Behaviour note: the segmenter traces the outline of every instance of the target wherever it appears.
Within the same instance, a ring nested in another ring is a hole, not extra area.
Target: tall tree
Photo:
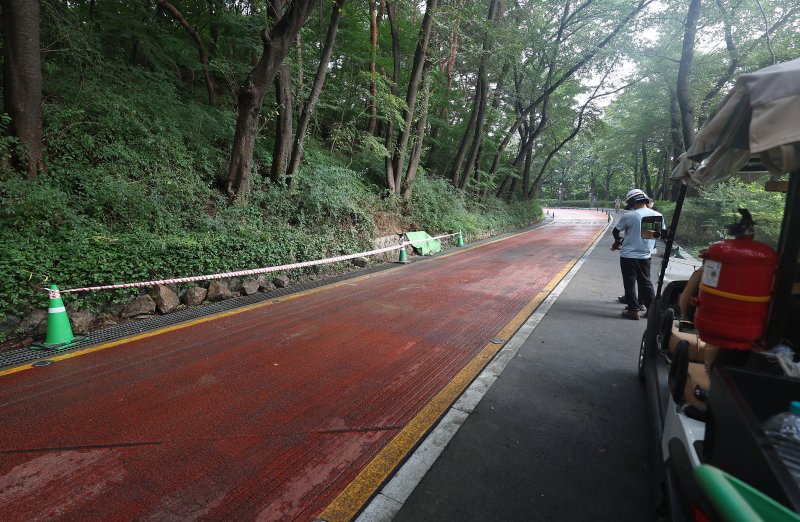
[[[488,24],[484,36],[471,115],[453,164],[451,177],[454,185],[462,189],[466,187],[482,142],[485,113],[489,96],[489,85],[487,68],[492,46],[492,33],[498,10],[498,0],[490,0],[488,16]],[[463,168],[465,158],[468,150],[472,151],[466,167]]]
[[[4,110],[10,117],[9,134],[18,138],[24,149],[25,156],[15,159],[31,178],[45,169],[42,129],[42,78],[39,35],[40,6],[38,1],[22,0],[2,0],[2,10],[4,57]]]
[[[335,42],[342,10],[346,0],[336,0],[330,17],[325,43],[323,47],[311,92],[303,105],[302,113],[299,119],[288,168],[287,175],[292,176],[296,173],[302,158],[303,146],[310,120],[320,95],[326,76]]]
[[[393,65],[391,83],[391,94],[393,97],[397,95],[399,87],[398,86],[400,74],[400,63],[401,59],[399,31],[397,17],[397,4],[398,0],[387,2],[387,16],[390,26],[390,32],[392,44],[392,55]],[[393,193],[396,192],[395,187],[395,177],[393,165],[393,153],[395,141],[394,130],[394,119],[390,118],[386,125],[385,146],[388,153],[385,158],[385,173],[387,186]]]
[[[697,24],[700,13],[701,0],[691,0],[684,25],[684,37],[677,82],[677,99],[680,109],[683,144],[686,151],[694,141],[694,110],[689,90],[689,82],[694,54],[695,41]]]
[[[213,86],[210,75],[208,65],[208,60],[203,40],[198,30],[189,23],[181,12],[176,7],[166,0],[157,0],[157,4],[168,13],[186,30],[196,43],[199,53],[199,57],[203,71],[206,85],[209,105],[213,105],[215,96]]]
[[[226,189],[229,202],[246,196],[249,185],[255,141],[258,131],[264,96],[267,88],[272,82],[290,47],[318,0],[293,1],[272,28],[265,28],[261,34],[263,49],[261,56],[240,88],[237,97],[238,115],[228,174]],[[284,5],[278,0],[273,3]]]
[[[649,197],[655,197],[652,189],[652,183],[649,168],[648,152],[647,147],[647,142],[643,140],[641,143],[642,169],[642,176],[644,183],[645,191]]]
[[[378,10],[376,4],[381,0],[368,0],[368,6],[370,22],[370,44],[371,52],[369,69],[370,75],[370,87],[369,85],[370,97],[369,110],[370,116],[366,132],[370,134],[374,134],[377,128],[377,85],[375,76],[377,73],[376,60],[377,62],[379,30],[378,21]]]
[[[420,113],[416,126],[416,133],[413,147],[404,183],[402,194],[404,200],[409,200],[412,194],[414,181],[417,173],[424,147],[424,141],[427,124],[430,94],[430,75],[431,61],[426,59],[423,71],[423,95]]]
[[[403,126],[400,130],[392,159],[393,180],[389,181],[387,176],[389,187],[396,194],[401,192],[402,176],[415,108],[432,28],[438,0],[427,0],[425,13],[420,31],[409,80],[406,97],[406,106],[403,117]]]
[[[502,155],[519,128],[529,115],[535,111],[549,95],[553,93],[566,82],[576,73],[583,68],[624,29],[629,22],[654,0],[638,0],[635,6],[629,10],[624,16],[616,21],[610,31],[597,43],[588,47],[586,51],[575,60],[566,70],[555,76],[551,84],[544,89],[538,96],[519,113],[515,121],[505,133],[504,137],[496,150],[491,169],[492,174],[497,172]],[[574,18],[574,14],[581,11],[591,4],[593,0],[587,0],[567,16],[567,22]]]
[[[463,0],[453,0],[450,6],[450,16],[453,20],[449,39],[446,41],[447,51],[443,51],[439,64],[439,70],[443,77],[436,91],[437,97],[441,100],[435,112],[435,117],[440,123],[447,120],[450,108],[449,104],[452,88],[454,71],[458,56],[460,36],[460,24],[462,12]],[[440,146],[439,139],[443,129],[443,125],[432,122],[430,136],[433,142],[428,155],[428,159],[436,157]]]
[[[677,93],[675,88],[671,86],[669,87],[670,96],[669,104],[670,110],[670,138],[672,149],[672,159],[673,167],[677,165],[682,152],[681,123],[679,109],[677,99]]]
[[[275,134],[270,171],[270,178],[277,183],[285,176],[291,150],[293,131],[293,104],[291,84],[291,68],[289,63],[284,62],[278,69],[274,82],[275,87],[277,110],[277,117],[275,125]]]

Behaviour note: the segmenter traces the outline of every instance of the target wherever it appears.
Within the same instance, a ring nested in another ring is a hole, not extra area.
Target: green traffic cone
[[[463,247],[464,245],[464,241],[463,236],[461,231],[459,231],[457,238],[457,247]]]
[[[397,262],[400,263],[408,263],[407,257],[406,248],[407,247],[403,246],[400,251],[399,258]]]
[[[48,291],[50,295],[48,314],[46,340],[42,343],[37,343],[31,346],[37,349],[51,349],[60,350],[79,343],[85,339],[84,337],[74,336],[69,321],[60,293],[56,285],[52,285]]]

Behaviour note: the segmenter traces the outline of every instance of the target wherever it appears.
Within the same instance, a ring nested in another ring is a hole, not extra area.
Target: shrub
[[[411,204],[411,216],[418,226],[432,233],[452,232],[460,230],[470,237],[485,232],[496,232],[508,230],[537,222],[542,219],[542,207],[535,201],[521,201],[508,204],[492,196],[488,196],[481,202],[470,199],[463,191],[455,189],[449,181],[441,177],[431,176],[422,173],[416,178]]]
[[[725,225],[738,222],[740,218],[737,208],[748,208],[756,221],[755,238],[776,248],[782,220],[785,196],[779,193],[772,193],[763,191],[763,182],[746,183],[738,179],[730,179],[701,190],[697,196],[685,198],[676,235],[676,241],[695,253],[713,243],[726,237],[724,230]],[[671,202],[658,202],[656,206],[665,216],[667,226],[671,221],[675,204]]]

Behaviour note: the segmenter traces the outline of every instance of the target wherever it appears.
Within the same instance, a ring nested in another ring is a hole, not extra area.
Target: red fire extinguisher
[[[694,322],[701,338],[707,343],[730,349],[747,350],[752,348],[754,342],[760,339],[763,335],[771,297],[778,255],[767,245],[753,240],[753,227],[755,223],[747,209],[738,209],[742,216],[740,223],[727,226],[725,230],[736,238],[718,242],[701,252],[704,272],[701,281]]]

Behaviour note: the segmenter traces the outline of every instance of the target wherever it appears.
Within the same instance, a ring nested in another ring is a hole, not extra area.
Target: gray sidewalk
[[[478,404],[396,515],[398,521],[501,520],[550,521],[641,521],[653,519],[651,494],[653,478],[649,470],[653,441],[648,429],[644,391],[637,376],[638,349],[646,321],[624,320],[620,315],[623,307],[615,298],[623,292],[617,252],[610,252],[611,235],[608,231]],[[670,278],[688,277],[696,262],[678,260],[670,265]],[[653,257],[652,268],[654,280],[661,265],[661,257]]]

